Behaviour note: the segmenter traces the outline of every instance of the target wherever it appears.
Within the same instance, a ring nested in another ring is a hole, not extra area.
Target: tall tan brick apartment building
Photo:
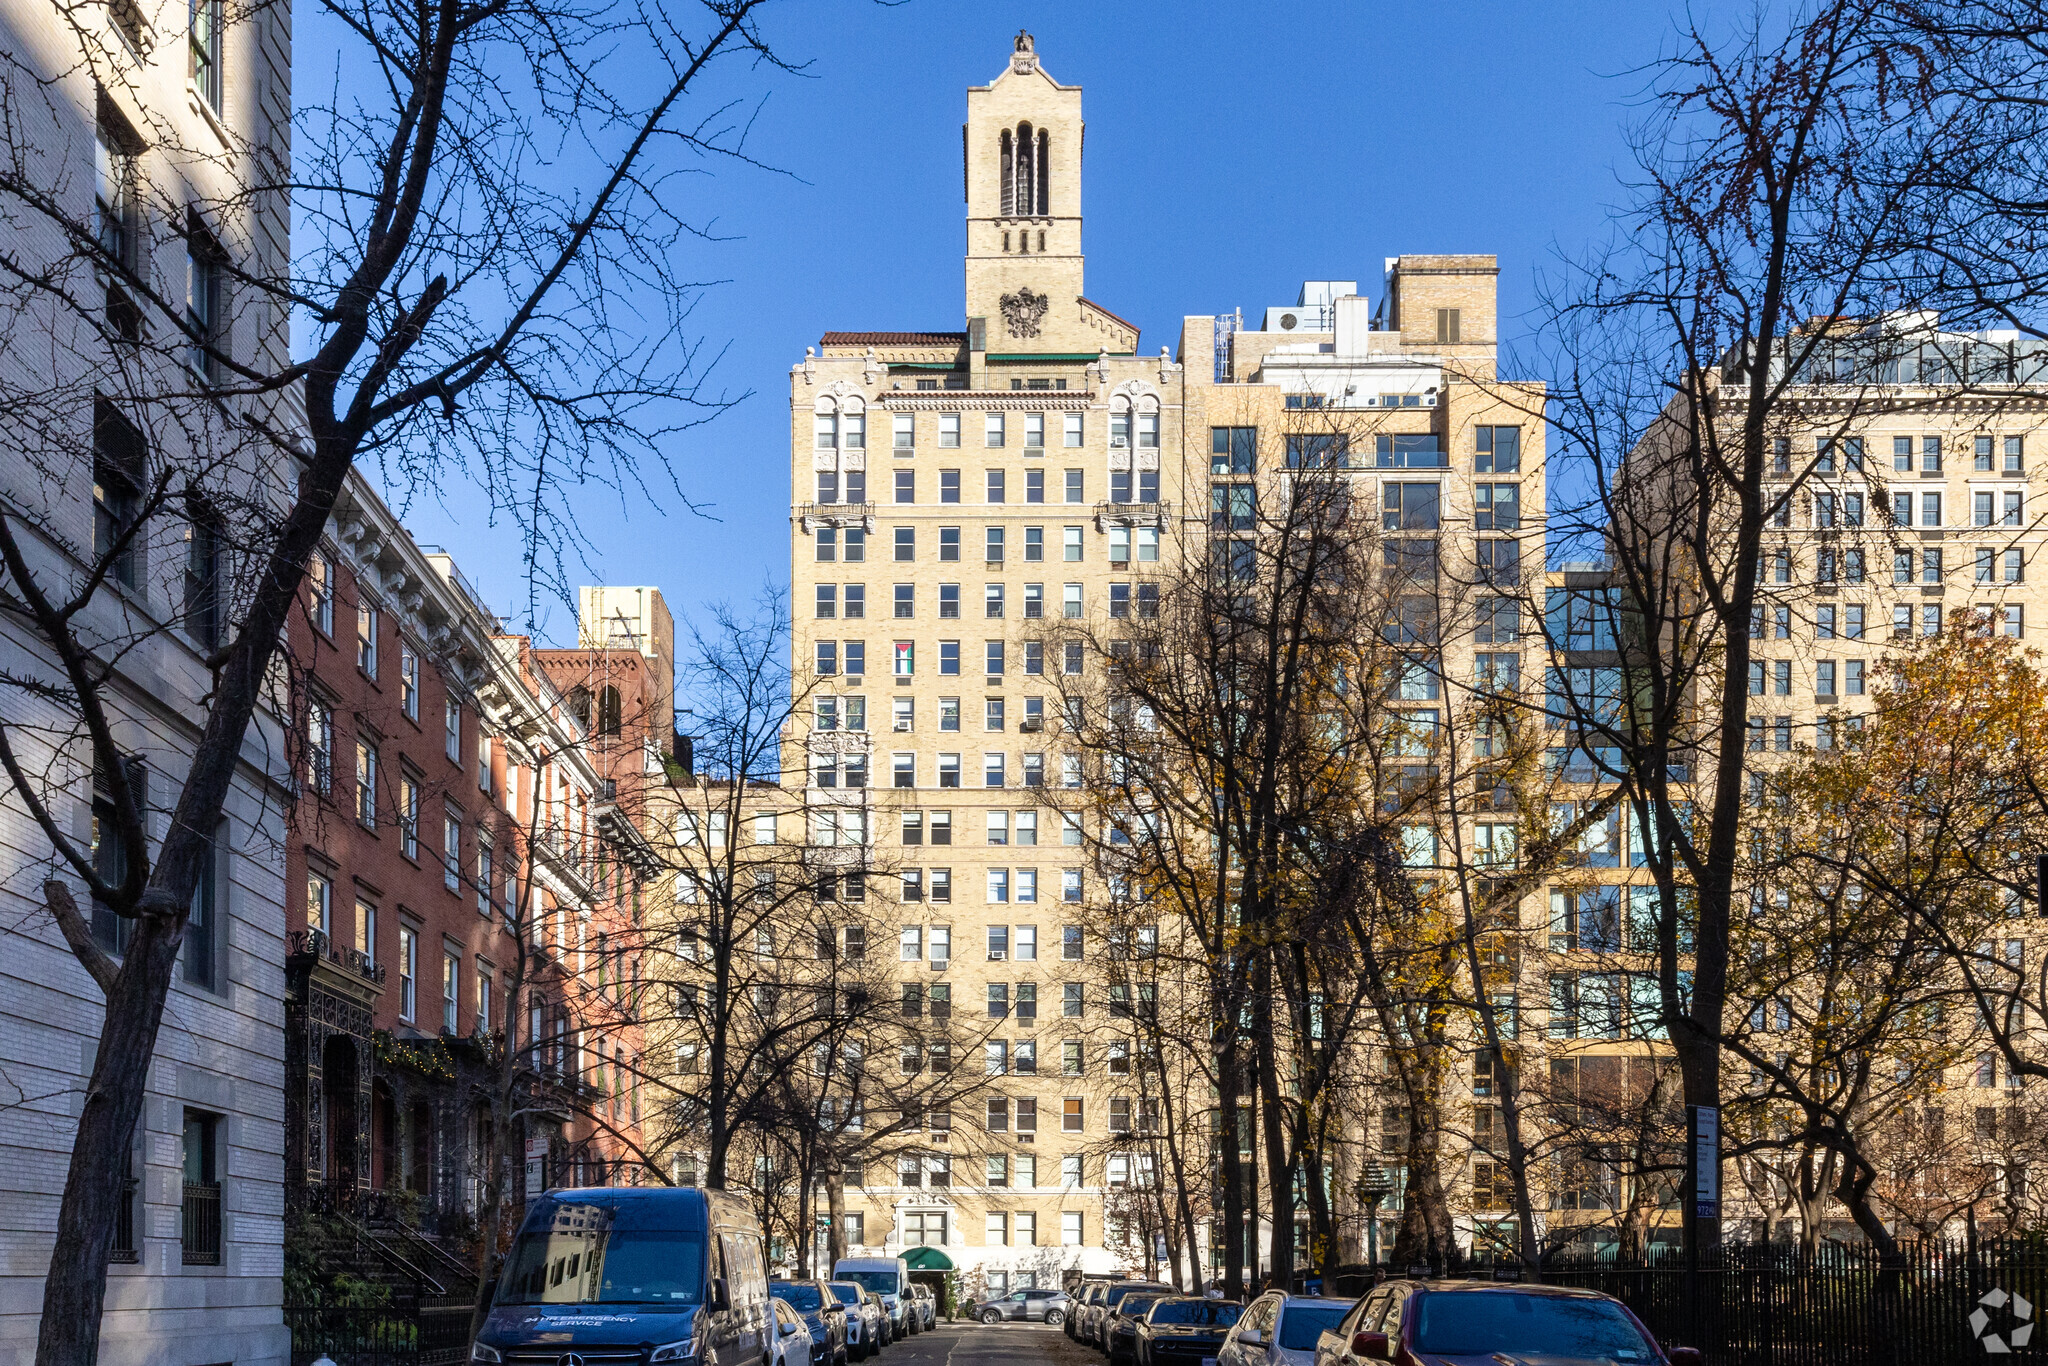
[[[1003,73],[969,93],[963,145],[966,219],[964,326],[921,332],[828,331],[790,372],[795,671],[818,694],[800,742],[812,801],[873,801],[877,860],[899,869],[874,917],[895,922],[902,982],[994,1027],[984,1066],[1000,1075],[969,1157],[951,1162],[938,1186],[912,1162],[847,1194],[856,1245],[976,1272],[991,1292],[1149,1260],[1106,1225],[1116,1187],[1140,1175],[1117,1141],[1135,1130],[1128,1048],[1119,1054],[1083,842],[1043,789],[1079,784],[1058,739],[1057,676],[1092,664],[1058,628],[1145,613],[1159,573],[1251,523],[1252,488],[1326,448],[1287,439],[1355,427],[1347,460],[1378,501],[1391,534],[1429,538],[1508,604],[1542,568],[1542,429],[1521,413],[1541,396],[1495,379],[1495,259],[1484,255],[1393,258],[1378,318],[1350,282],[1315,282],[1253,329],[1207,315],[1185,319],[1178,353],[1142,354],[1137,327],[1084,293],[1081,90],[1056,82],[1022,34]],[[1503,669],[1518,646],[1509,605],[1498,635],[1466,627],[1444,663],[1465,678],[1482,649]],[[1417,722],[1436,723],[1430,691],[1416,692]]]

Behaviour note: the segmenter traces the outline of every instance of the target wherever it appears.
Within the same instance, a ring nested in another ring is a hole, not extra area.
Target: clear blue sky
[[[1177,344],[1181,316],[1292,302],[1303,278],[1354,279],[1376,296],[1383,257],[1404,252],[1489,252],[1499,255],[1503,335],[1512,338],[1533,305],[1533,274],[1603,232],[1629,157],[1622,132],[1634,117],[1640,67],[1669,46],[1674,9],[1663,0],[1480,0],[1476,3],[1002,3],[920,0],[892,7],[851,0],[796,0],[767,18],[769,34],[810,69],[806,78],[768,77],[752,150],[788,176],[729,168],[703,187],[731,241],[697,247],[696,276],[723,279],[695,314],[703,335],[728,346],[717,373],[728,390],[754,395],[718,421],[675,440],[670,455],[682,487],[702,508],[631,506],[591,489],[575,511],[599,554],[581,581],[660,586],[679,615],[713,598],[743,599],[788,575],[787,370],[826,329],[956,329],[962,326],[961,134],[965,87],[999,75],[1016,29],[1029,28],[1050,74],[1083,87],[1087,137],[1083,198],[1088,295],[1142,326],[1141,350]],[[417,538],[444,545],[499,610],[527,602],[515,537],[484,524],[481,502],[459,489],[404,501]],[[538,634],[564,640],[573,629],[573,608],[543,604]]]

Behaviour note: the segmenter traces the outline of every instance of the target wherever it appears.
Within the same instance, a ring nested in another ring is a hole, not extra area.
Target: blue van
[[[479,1366],[554,1366],[572,1356],[591,1366],[767,1366],[773,1348],[762,1231],[747,1203],[725,1193],[686,1188],[600,1188],[552,1191],[532,1202],[489,1298],[490,1306],[469,1358]]]

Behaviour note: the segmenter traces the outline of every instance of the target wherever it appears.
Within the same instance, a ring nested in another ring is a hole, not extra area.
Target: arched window
[[[1019,124],[1017,137],[1015,208],[1016,215],[1022,217],[1033,216],[1036,211],[1034,198],[1037,180],[1035,163],[1033,131],[1029,121]]]
[[[1038,135],[1035,158],[1037,171],[1034,213],[1039,216],[1050,215],[1049,198],[1049,134],[1042,129]],[[1043,238],[1041,233],[1040,250],[1043,251]]]
[[[579,685],[570,690],[569,699],[570,710],[580,724],[587,730],[591,723],[591,697],[587,689]]]
[[[1006,128],[1000,132],[1000,211],[1003,217],[1012,216],[1014,205],[1014,154],[1012,132]],[[1005,251],[1009,247],[1006,240]]]
[[[606,685],[599,694],[598,727],[599,734],[612,737],[618,736],[622,728],[621,701],[619,689],[612,685]]]

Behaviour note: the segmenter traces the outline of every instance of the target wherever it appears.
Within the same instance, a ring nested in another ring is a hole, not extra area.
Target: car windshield
[[[1348,1310],[1348,1305],[1338,1304],[1329,1306],[1309,1305],[1290,1306],[1284,1310],[1278,1332],[1278,1345],[1285,1350],[1302,1351],[1313,1350],[1321,1333],[1336,1326]]]
[[[1180,1324],[1223,1327],[1234,1325],[1245,1307],[1235,1302],[1189,1298],[1159,1301],[1151,1311],[1148,1321],[1153,1324]]]
[[[842,1305],[853,1306],[862,1303],[860,1291],[857,1286],[841,1282],[832,1282],[830,1288],[835,1297]]]
[[[822,1297],[816,1285],[805,1283],[774,1282],[771,1287],[772,1292],[783,1299],[793,1308],[802,1312],[815,1312],[821,1308]]]
[[[676,1216],[647,1202],[608,1203],[550,1200],[535,1205],[509,1254],[495,1303],[506,1305],[616,1303],[695,1305],[702,1299],[706,1233],[674,1227]]]
[[[1111,1307],[1119,1307],[1124,1298],[1145,1288],[1135,1285],[1111,1286],[1104,1294],[1104,1302]]]
[[[1143,1316],[1149,1308],[1164,1297],[1158,1294],[1132,1293],[1126,1295],[1118,1305],[1118,1313],[1134,1318]]]
[[[1617,1304],[1599,1299],[1489,1291],[1464,1294],[1435,1293],[1422,1296],[1414,1346],[1418,1351],[1451,1355],[1478,1355],[1499,1352],[1574,1358],[1604,1358],[1622,1362],[1653,1362],[1656,1358],[1645,1338]]]
[[[879,1294],[897,1294],[899,1289],[899,1277],[895,1271],[849,1271],[841,1273],[844,1279],[858,1284]]]

